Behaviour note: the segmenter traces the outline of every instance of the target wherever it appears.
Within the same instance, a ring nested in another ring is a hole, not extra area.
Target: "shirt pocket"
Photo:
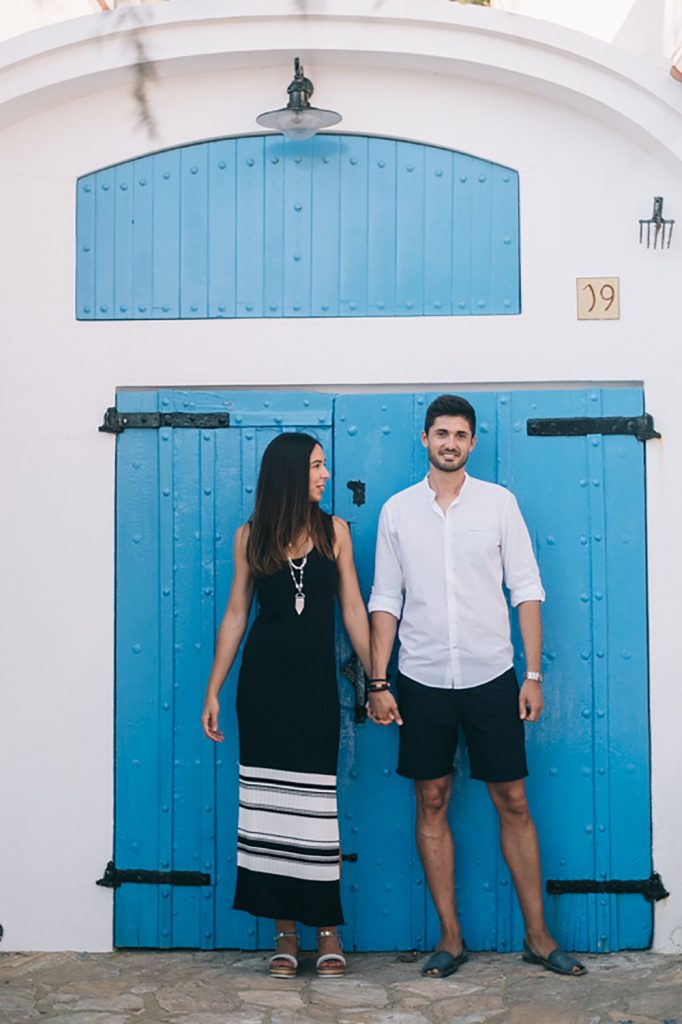
[[[453,538],[455,557],[470,566],[495,564],[499,563],[501,558],[501,544],[499,532],[493,529],[479,528],[466,528],[456,532]]]

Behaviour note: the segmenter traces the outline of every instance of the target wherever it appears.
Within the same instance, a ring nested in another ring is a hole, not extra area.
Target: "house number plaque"
[[[598,277],[596,278],[577,278],[577,319],[582,320],[609,320],[620,319],[619,277]]]

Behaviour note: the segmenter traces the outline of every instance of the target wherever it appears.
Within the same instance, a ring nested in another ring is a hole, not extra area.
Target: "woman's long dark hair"
[[[318,441],[306,433],[282,433],[272,440],[264,452],[258,479],[254,511],[251,521],[246,556],[254,576],[270,575],[286,563],[288,546],[298,540],[302,534],[308,533],[315,548],[328,558],[334,558],[333,545],[333,531],[330,517],[309,498],[310,456]]]

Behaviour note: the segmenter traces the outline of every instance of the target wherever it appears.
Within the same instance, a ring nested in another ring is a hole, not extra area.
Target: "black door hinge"
[[[641,894],[646,900],[654,902],[665,898],[670,894],[665,888],[658,873],[652,873],[649,879],[632,879],[624,880],[612,879],[600,881],[587,879],[577,880],[547,880],[546,885],[546,892],[551,895],[598,893],[605,894]]]
[[[141,869],[120,869],[115,866],[113,861],[109,861],[102,878],[96,881],[97,885],[109,888],[117,888],[124,883],[185,886],[208,886],[212,884],[210,874],[196,871],[165,871]]]
[[[342,854],[341,859],[342,861],[354,863],[358,861],[358,853],[349,853],[347,854]]]
[[[531,419],[527,420],[527,435],[532,436],[554,437],[567,436],[608,435],[606,436],[625,435],[633,436],[641,442],[662,437],[655,429],[652,415],[646,413],[636,417],[558,417]]]
[[[145,412],[120,412],[114,407],[109,407],[104,414],[103,422],[98,429],[102,432],[118,434],[129,428],[142,429],[159,429],[163,427],[205,429],[228,428],[230,424],[230,415],[226,412],[215,413]]]

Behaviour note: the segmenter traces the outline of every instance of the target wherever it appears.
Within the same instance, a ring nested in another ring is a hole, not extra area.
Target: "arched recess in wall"
[[[519,221],[518,173],[509,168],[448,149],[384,138],[329,133],[304,142],[290,142],[277,135],[247,136],[179,147],[116,165],[80,178],[77,187],[77,319],[104,320],[516,314],[520,311]]]

